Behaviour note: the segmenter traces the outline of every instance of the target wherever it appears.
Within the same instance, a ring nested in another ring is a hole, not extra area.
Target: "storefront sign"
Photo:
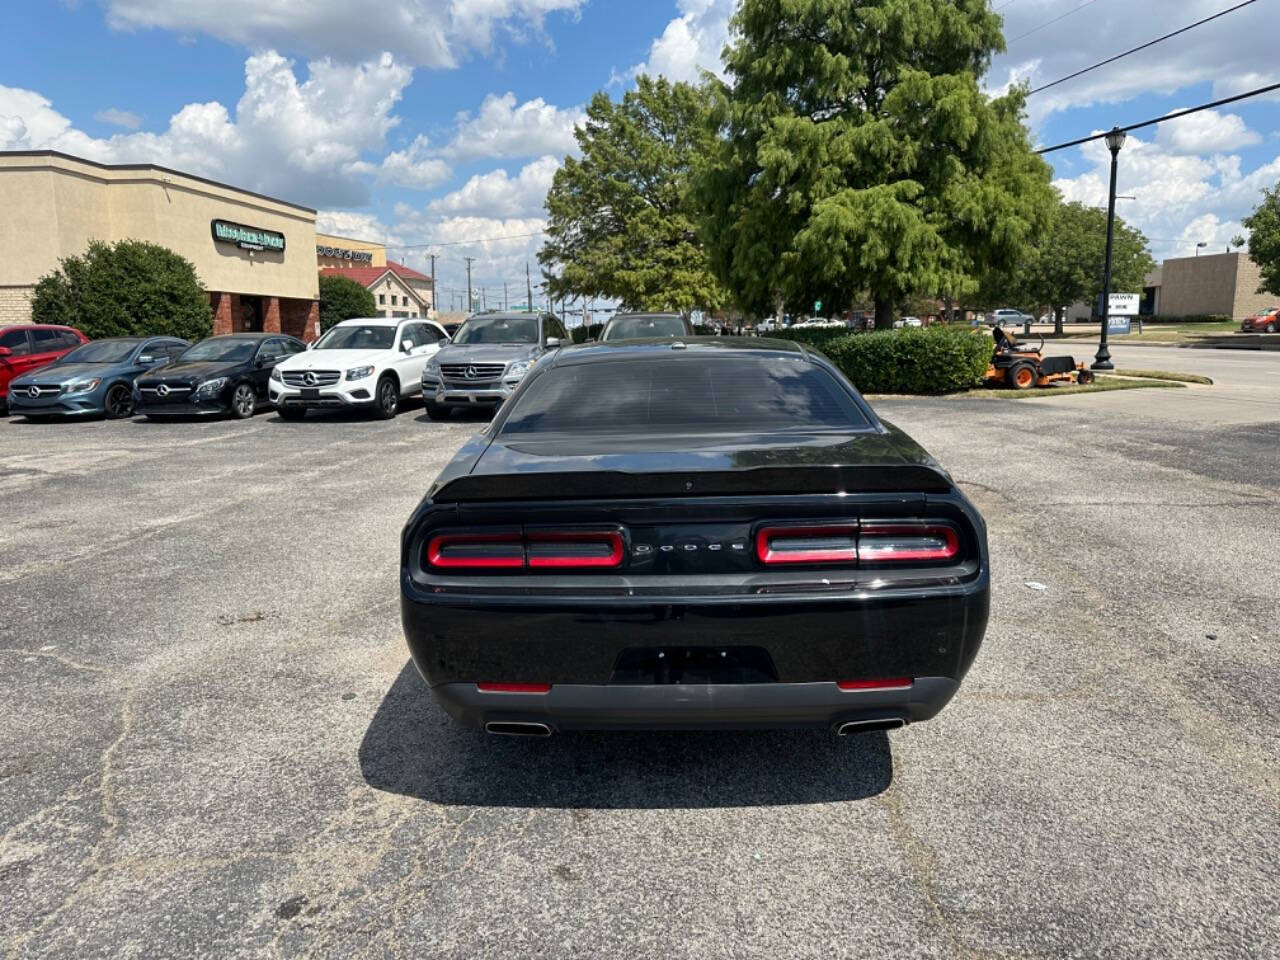
[[[216,219],[211,222],[212,235],[215,241],[231,243],[242,249],[253,251],[262,251],[283,252],[285,248],[285,238],[282,233]]]
[[[322,257],[349,260],[359,263],[371,264],[374,255],[369,251],[355,250],[318,244],[316,248],[317,256]]]

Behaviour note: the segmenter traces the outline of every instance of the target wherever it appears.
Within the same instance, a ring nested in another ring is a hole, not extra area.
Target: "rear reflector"
[[[623,556],[623,539],[617,531],[530,531],[527,535],[527,548],[528,564],[529,568],[603,568],[620,566]]]
[[[467,533],[434,535],[428,542],[427,559],[432,566],[445,569],[475,569],[520,568],[525,564],[524,545],[519,533],[466,534]]]
[[[545,694],[550,692],[552,684],[530,683],[512,683],[476,682],[478,692],[495,693],[528,694]]]
[[[771,526],[760,529],[756,536],[756,555],[761,562],[769,565],[790,564],[847,564],[855,562],[858,556],[857,536],[858,526],[853,523],[803,526]]]
[[[913,684],[913,678],[907,677],[905,678],[893,678],[870,680],[846,680],[837,682],[838,688],[843,691],[900,689],[910,688]]]
[[[959,539],[954,529],[942,524],[889,523],[872,523],[861,526],[858,544],[859,561],[864,564],[895,562],[935,562],[955,559],[959,553]]]

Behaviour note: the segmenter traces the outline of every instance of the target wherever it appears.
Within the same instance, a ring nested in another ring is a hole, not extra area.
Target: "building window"
[[[385,305],[386,301],[386,294],[379,294],[379,305]]]
[[[393,306],[398,305],[398,299],[397,295],[393,294],[391,296],[391,303]]]

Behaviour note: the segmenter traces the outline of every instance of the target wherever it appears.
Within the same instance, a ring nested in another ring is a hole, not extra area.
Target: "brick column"
[[[280,302],[278,297],[265,297],[263,301],[263,333],[281,333],[281,317]]]
[[[311,301],[310,308],[308,314],[303,337],[304,341],[309,342],[313,341],[320,336],[319,301]]]
[[[211,305],[214,312],[212,335],[225,335],[233,332],[233,324],[231,295],[225,292],[213,292],[211,296]]]

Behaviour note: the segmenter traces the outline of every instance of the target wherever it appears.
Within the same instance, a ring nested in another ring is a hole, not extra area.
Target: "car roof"
[[[278,332],[265,332],[247,331],[235,333],[211,336],[205,340],[232,339],[236,339],[259,340],[274,337],[286,337],[292,339],[299,339],[289,334]]]
[[[0,330],[10,330],[14,329],[29,330],[49,329],[66,330],[76,332],[76,328],[69,325],[55,324],[31,323],[0,323]]]
[[[543,312],[513,311],[489,311],[487,312],[481,312],[470,315],[466,320],[477,319],[508,319],[527,318],[531,317],[536,318],[542,318],[549,315]]]
[[[669,337],[590,342],[563,348],[556,352],[553,365],[562,365],[623,360],[651,360],[666,356],[697,356],[701,358],[736,357],[759,358],[769,356],[811,360],[811,353],[798,341],[758,337],[705,337],[695,336],[674,339]]]
[[[429,318],[413,317],[369,317],[367,318],[350,318],[335,324],[335,326],[358,325],[397,326],[401,323],[407,321],[421,321]]]
[[[667,318],[684,319],[683,315],[677,312],[649,311],[638,311],[634,312],[619,312],[614,314],[610,321],[623,318]]]

